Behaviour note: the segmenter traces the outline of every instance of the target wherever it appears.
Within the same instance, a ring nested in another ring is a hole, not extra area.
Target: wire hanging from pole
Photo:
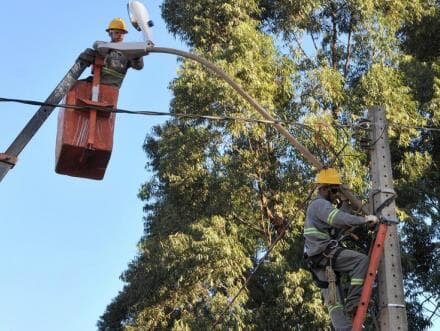
[[[232,299],[228,300],[229,302],[227,306],[216,320],[213,325],[213,330],[223,319],[225,314],[235,301],[248,285],[250,281],[261,265],[266,259],[272,251],[278,242],[283,238],[287,231],[290,226],[296,218],[297,214],[302,210],[305,210],[306,206],[310,199],[316,188],[317,187],[313,187],[309,192],[306,198],[300,205],[295,215],[291,217],[290,221],[286,223],[282,229],[279,234],[268,248],[265,254],[259,261],[253,270],[250,274],[246,279],[245,282],[234,296]]]

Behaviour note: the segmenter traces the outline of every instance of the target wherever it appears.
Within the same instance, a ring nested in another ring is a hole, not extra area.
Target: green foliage
[[[368,157],[352,137],[354,132],[351,123],[364,116],[366,108],[379,105],[386,106],[400,214],[405,222],[401,224],[403,260],[410,327],[415,330],[426,330],[430,323],[425,306],[440,297],[439,265],[438,240],[440,232],[439,187],[440,144],[438,131],[416,131],[415,126],[438,125],[440,118],[440,64],[436,62],[420,62],[417,53],[428,48],[420,39],[414,45],[414,36],[428,32],[430,19],[436,12],[435,4],[425,0],[348,0],[299,0],[222,0],[165,0],[162,5],[162,13],[170,31],[188,43],[192,50],[223,69],[276,118],[284,121],[291,133],[326,165],[334,165],[340,169],[345,182],[362,196],[369,190]],[[121,277],[126,285],[109,306],[98,323],[99,330],[202,330],[215,329],[226,330],[329,330],[329,318],[308,272],[302,269],[304,201],[313,178],[313,169],[293,147],[271,126],[237,121],[192,120],[171,120],[157,127],[147,136],[144,146],[152,176],[140,188],[139,197],[145,204],[145,231],[139,243],[139,253]],[[170,105],[173,112],[236,117],[260,118],[253,109],[225,83],[197,64],[183,60],[176,79],[169,85],[174,95]],[[289,229],[266,260],[260,260],[287,223],[291,222]],[[234,302],[230,303],[260,261],[261,266]]]
[[[440,10],[437,8],[428,15],[424,15],[420,20],[413,23],[405,24],[402,28],[400,32],[403,41],[402,46],[406,51],[416,56],[420,61],[434,61],[439,58],[440,54]]]

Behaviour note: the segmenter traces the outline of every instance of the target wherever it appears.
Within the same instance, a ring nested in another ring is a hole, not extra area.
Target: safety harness
[[[322,289],[325,289],[329,287],[329,281],[323,281],[319,279],[314,271],[316,269],[326,268],[326,274],[329,266],[336,276],[335,279],[336,284],[339,284],[340,276],[338,272],[333,271],[333,267],[334,263],[339,255],[345,248],[339,246],[338,240],[332,240],[325,250],[321,253],[317,255],[309,257],[305,252],[304,255],[304,259],[308,270],[311,272],[313,279],[318,287]]]

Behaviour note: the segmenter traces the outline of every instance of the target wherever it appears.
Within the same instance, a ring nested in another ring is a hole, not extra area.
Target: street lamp
[[[130,19],[130,21],[135,29],[142,32],[144,37],[144,41],[148,44],[154,45],[153,40],[151,28],[154,25],[152,20],[150,19],[149,14],[145,6],[139,1],[130,1],[127,5],[128,14]]]

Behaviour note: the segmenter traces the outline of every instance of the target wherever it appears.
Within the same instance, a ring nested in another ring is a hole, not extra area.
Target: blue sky
[[[0,183],[0,259],[1,263],[0,282],[0,331],[79,331],[96,330],[96,321],[123,285],[118,277],[137,253],[136,245],[142,234],[142,204],[136,196],[140,185],[150,175],[145,169],[146,156],[142,149],[144,139],[154,125],[163,122],[165,118],[118,114],[117,118],[112,158],[103,181],[88,180],[59,175],[54,172],[54,157],[57,111],[55,111],[22,153],[17,164]],[[97,40],[107,40],[106,26],[113,17],[120,16],[128,22],[125,1],[59,1],[41,0],[37,1],[8,1],[2,3],[3,39],[2,37],[0,96],[44,101],[72,65],[80,52]],[[168,111],[171,94],[167,87],[176,74],[178,63],[173,55],[152,54],[144,58],[145,70],[129,72],[120,91],[119,106],[126,109]],[[3,153],[38,108],[29,106],[1,103],[0,108],[0,151]],[[144,1],[155,24],[153,31],[156,45],[182,49],[182,45],[169,34],[160,16],[160,1]],[[130,26],[126,41],[142,41],[142,35]]]

